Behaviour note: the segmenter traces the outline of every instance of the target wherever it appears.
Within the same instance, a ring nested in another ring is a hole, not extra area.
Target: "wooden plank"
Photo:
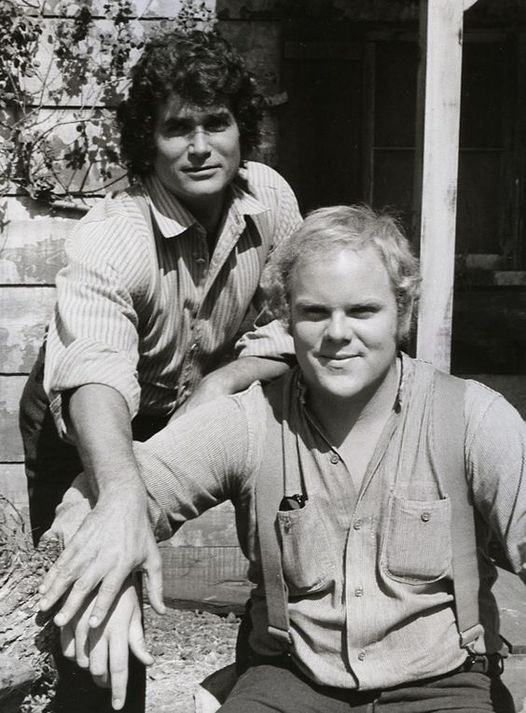
[[[163,563],[164,595],[167,602],[186,602],[188,606],[204,607],[213,610],[240,610],[249,597],[250,585],[246,578],[247,562],[238,547],[180,547],[174,548],[169,545],[161,545],[161,551]]]
[[[18,406],[21,394],[27,377],[23,376],[0,376],[0,457],[3,463],[21,463],[24,459],[22,443],[18,427]]]
[[[423,281],[417,333],[417,356],[447,371],[450,367],[450,354],[454,268],[458,158],[462,53],[463,5],[456,0],[421,0],[420,13],[421,82],[419,100],[423,108],[416,113],[423,126],[419,126],[422,168],[420,232],[421,269]]]
[[[187,522],[169,542],[172,547],[185,546],[201,546],[238,547],[238,541],[235,520],[235,511],[231,502],[226,502],[213,508],[194,520]]]
[[[6,500],[8,505],[0,499],[0,516],[7,511],[7,506],[12,506],[19,515],[20,521],[15,513],[16,523],[20,522],[22,527],[29,532],[29,510],[26,481],[23,464],[0,464],[0,492],[1,498]],[[14,510],[9,509],[10,515]]]
[[[55,289],[51,287],[0,287],[0,312],[3,316],[2,323],[0,327],[0,373],[18,373],[27,374],[32,368],[42,341],[45,328],[49,321],[55,302]]]
[[[53,285],[57,271],[64,265],[64,242],[82,213],[77,211],[58,211],[28,198],[22,199],[11,197],[3,199],[0,208],[3,225],[0,254],[0,284],[30,284]]]

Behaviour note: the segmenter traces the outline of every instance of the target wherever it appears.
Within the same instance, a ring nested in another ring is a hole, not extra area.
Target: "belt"
[[[470,654],[460,669],[466,672],[476,672],[483,673],[491,677],[499,677],[503,673],[504,667],[504,657],[497,653],[492,654],[482,655]]]

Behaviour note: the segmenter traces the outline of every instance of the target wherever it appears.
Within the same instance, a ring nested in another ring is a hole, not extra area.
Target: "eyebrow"
[[[225,108],[214,110],[207,110],[202,112],[197,121],[197,123],[204,122],[211,118],[218,119],[231,119],[232,117],[231,112]],[[196,123],[196,118],[193,116],[181,116],[176,114],[174,115],[169,115],[163,122],[165,125],[171,122],[175,122],[183,124],[187,123],[190,124]]]

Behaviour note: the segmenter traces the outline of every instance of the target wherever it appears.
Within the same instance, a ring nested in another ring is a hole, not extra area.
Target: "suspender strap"
[[[256,516],[267,611],[269,634],[280,642],[284,650],[288,650],[290,644],[288,606],[288,591],[284,580],[276,517],[284,490],[283,439],[280,418],[282,410],[282,390],[280,380],[276,384],[277,388],[273,385],[266,390],[271,407],[267,410],[266,436],[262,464],[256,480]],[[282,447],[275,447],[278,443]]]
[[[479,621],[478,597],[480,582],[478,567],[474,509],[470,497],[466,477],[464,450],[465,428],[464,406],[465,394],[465,381],[436,370],[434,382],[433,405],[434,412],[433,427],[433,437],[441,482],[451,501],[451,531],[453,584],[457,622],[460,635],[460,646],[469,649],[471,644],[484,633]]]

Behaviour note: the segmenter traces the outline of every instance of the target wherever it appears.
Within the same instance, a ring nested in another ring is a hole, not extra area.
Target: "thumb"
[[[159,614],[164,614],[166,610],[163,599],[162,560],[157,545],[154,545],[154,549],[150,554],[144,565],[144,571],[146,575],[146,588],[149,601],[153,609]]]

